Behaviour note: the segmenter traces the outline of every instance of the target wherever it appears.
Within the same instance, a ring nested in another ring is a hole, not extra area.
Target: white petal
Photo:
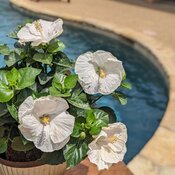
[[[106,146],[103,147],[102,145],[101,150],[101,156],[102,160],[108,163],[114,164],[112,163],[118,163],[120,161],[119,158],[118,154],[112,151],[114,150],[110,149],[110,147],[104,147]]]
[[[45,114],[53,114],[57,115],[65,111],[69,108],[68,103],[63,98],[59,98],[58,96],[58,98],[50,96],[46,96],[48,97],[43,97],[36,100],[35,99],[34,110],[34,114],[38,116],[39,117],[40,117]]]
[[[42,39],[39,39],[34,41],[30,44],[35,47],[40,45],[40,44],[44,43]]]
[[[79,82],[83,88],[84,91],[88,94],[96,94],[99,92],[98,88],[99,90],[99,85],[98,81],[94,81],[90,83],[86,84],[85,82],[84,84],[84,81],[79,80]]]
[[[32,97],[30,95],[20,106],[18,111],[19,123],[21,121],[22,117],[24,117],[26,115],[30,114],[32,112],[34,104],[34,101]]]
[[[37,37],[31,33],[28,27],[29,26],[25,26],[21,28],[17,34],[17,35],[20,40],[20,42],[28,42],[33,41],[39,38],[35,38]]]
[[[92,60],[92,62],[97,64],[100,68],[102,68],[106,65],[107,66],[108,65],[107,61],[108,63],[108,58],[113,57],[111,53],[104,51],[100,50],[95,52],[94,51],[94,56]]]
[[[75,66],[75,73],[78,74],[80,80],[86,84],[91,83],[97,81],[98,81],[98,77],[99,77],[96,72],[97,67],[93,64],[91,62],[93,58],[93,53],[89,52],[88,52],[84,54],[79,56],[76,61]]]
[[[100,170],[111,168],[109,167],[112,166],[112,164],[108,163],[106,163],[106,162],[102,160],[101,153],[101,151],[99,150],[92,150],[88,151],[88,157],[90,161],[91,162],[97,165],[99,171]]]
[[[50,124],[50,136],[53,142],[56,143],[60,143],[71,135],[73,131],[75,118],[71,115],[65,112],[64,112],[60,114],[53,119]]]
[[[103,139],[104,137],[104,140],[107,136],[107,135],[103,130],[99,133],[101,134],[98,134],[95,138],[88,146],[90,150],[99,149],[102,145],[96,142],[98,142],[98,141]]]
[[[20,125],[18,127],[22,134],[26,139],[30,141],[34,141],[37,137],[42,131],[42,127],[43,127],[42,125],[34,116],[30,115],[25,115],[25,116],[21,118]]]
[[[99,93],[104,94],[102,95],[107,95],[112,93],[113,92],[120,86],[121,82],[121,81],[118,77],[118,75],[114,74],[108,74],[105,78],[101,79],[101,77],[99,81],[100,84],[99,89]]]
[[[52,23],[51,26],[51,31],[49,31],[49,36],[50,34],[51,39],[58,37],[60,34],[61,36],[61,34],[63,31],[63,26],[62,28],[63,24],[63,20],[62,19],[58,19]]]
[[[53,151],[62,149],[67,143],[69,141],[70,137],[67,138],[60,143],[53,143],[50,137],[50,126],[48,125],[46,126],[44,126],[42,131],[41,133],[34,142],[35,146],[39,149],[44,152],[53,152]]]
[[[110,130],[106,130],[107,133],[110,134],[114,134],[114,132],[117,136],[117,138],[121,140],[125,143],[127,142],[127,129],[125,124],[124,126],[124,124],[120,122],[117,122],[115,123],[107,125],[110,127],[108,128],[112,128]],[[104,129],[105,131],[105,128]]]

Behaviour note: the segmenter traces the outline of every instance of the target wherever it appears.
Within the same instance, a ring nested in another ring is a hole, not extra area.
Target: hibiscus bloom
[[[20,126],[19,124],[19,129],[24,137],[28,140],[34,143],[35,146],[39,149],[44,152],[53,152],[53,151],[62,149],[68,142],[74,126],[74,117],[67,112],[66,111],[69,107],[67,101],[62,98],[58,98],[49,96],[40,98],[35,100],[30,96],[20,105],[18,113]]]
[[[112,166],[113,163],[117,163],[120,161],[122,161],[126,152],[127,131],[126,127],[124,124],[120,123],[115,123],[113,124],[109,124],[109,127],[104,127],[99,135],[96,136],[95,140],[90,143],[89,146],[88,157],[92,163],[96,164],[99,170],[106,169],[107,169]]]
[[[32,42],[32,46],[38,46],[38,45],[47,43],[51,40],[59,36],[63,31],[63,27],[62,29],[63,21],[60,19],[55,20],[57,21],[52,22],[39,19],[41,20],[34,21],[32,24],[28,23],[23,27],[21,28],[17,34],[20,43]]]
[[[79,82],[83,88],[86,93],[90,94],[94,94],[101,93],[101,94],[106,95],[110,94],[116,90],[120,85],[124,75],[124,69],[121,61],[120,61],[110,53],[109,52],[101,51],[102,50],[91,53],[93,52],[88,52],[82,55],[80,55],[76,61],[75,67],[75,71],[79,78]]]

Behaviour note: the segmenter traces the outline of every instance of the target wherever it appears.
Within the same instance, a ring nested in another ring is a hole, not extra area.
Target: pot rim
[[[16,162],[10,161],[0,158],[0,164],[11,167],[16,168],[27,168],[38,167],[46,164],[43,163],[38,161],[23,162]]]

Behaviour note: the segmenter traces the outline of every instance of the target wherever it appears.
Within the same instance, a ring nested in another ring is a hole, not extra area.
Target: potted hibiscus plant
[[[125,81],[126,75],[121,61],[120,61],[110,53],[105,51],[88,52],[81,55],[73,63],[63,51],[65,46],[61,41],[56,38],[63,32],[63,21],[59,19],[53,22],[42,20],[41,19],[24,25],[18,26],[17,30],[8,36],[16,40],[12,51],[6,44],[0,44],[0,50],[1,58],[4,58],[5,66],[0,68],[0,174],[7,175],[11,175],[16,174],[21,175],[26,174],[35,175],[39,173],[43,175],[51,174],[53,175],[64,174],[66,167],[70,168],[76,165],[87,157],[92,163],[96,164],[99,170],[108,169],[112,164],[123,160],[126,151],[127,131],[126,126],[122,123],[114,121],[111,123],[112,113],[109,107],[98,107],[95,102],[106,95],[111,95],[123,105],[127,102],[125,95],[116,89],[123,88],[131,89],[131,85]]]

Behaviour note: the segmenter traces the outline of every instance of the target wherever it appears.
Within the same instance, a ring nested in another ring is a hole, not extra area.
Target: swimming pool
[[[142,53],[133,48],[131,44],[123,42],[114,38],[112,38],[96,32],[88,30],[85,28],[70,24],[66,24],[64,27],[64,32],[60,39],[65,43],[66,47],[65,51],[71,59],[75,59],[79,55],[87,51],[94,51],[99,49],[109,51],[111,52],[121,60],[123,61],[127,74],[128,81],[132,83],[133,87],[132,91],[127,91],[129,98],[127,106],[122,106],[117,103],[112,98],[108,97],[103,98],[99,101],[98,105],[105,106],[109,106],[113,108],[117,116],[118,120],[123,122],[127,125],[129,138],[128,139],[128,151],[125,158],[126,163],[134,157],[151,137],[158,126],[164,113],[168,99],[168,89],[165,82],[163,77],[159,70],[149,60],[148,56],[145,57]],[[0,43],[6,42],[12,46],[14,41],[6,37],[6,34],[10,32],[16,25],[24,22],[27,17],[17,12],[13,11],[9,5],[7,0],[0,0]],[[0,60],[0,65],[4,64]]]

